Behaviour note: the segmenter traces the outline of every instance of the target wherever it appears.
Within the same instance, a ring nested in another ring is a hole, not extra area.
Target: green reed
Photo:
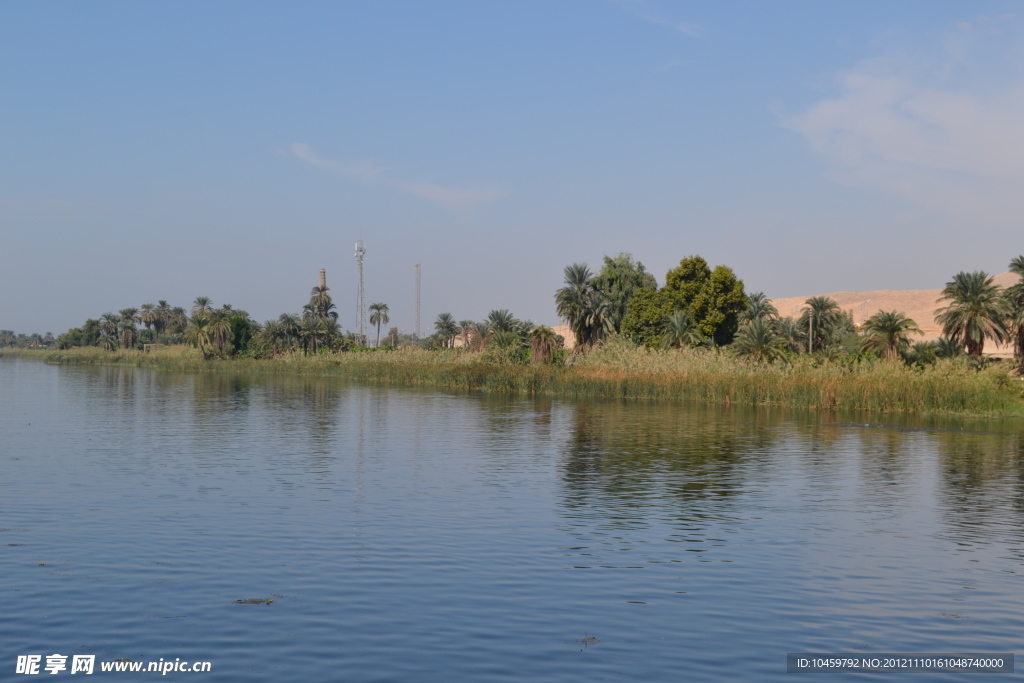
[[[787,363],[758,365],[721,352],[705,350],[649,350],[618,341],[601,346],[585,356],[571,356],[566,366],[521,365],[489,362],[487,355],[458,349],[435,351],[412,348],[306,356],[294,352],[271,359],[203,359],[199,351],[186,347],[167,347],[148,354],[132,350],[73,349],[42,354],[48,362],[64,364],[124,364],[180,371],[233,371],[324,375],[393,386],[418,386],[508,394],[582,398],[687,401],[865,412],[937,412],[971,414],[1024,414],[1022,382],[997,365],[978,371],[962,361],[944,361],[922,370],[899,363],[878,361],[853,364],[800,356]]]

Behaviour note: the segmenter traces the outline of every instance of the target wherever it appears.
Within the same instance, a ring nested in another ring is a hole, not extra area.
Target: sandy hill
[[[878,290],[854,292],[848,291],[821,294],[835,300],[843,310],[851,312],[856,324],[860,325],[866,318],[881,310],[896,310],[915,320],[924,333],[920,340],[935,340],[941,335],[941,327],[935,324],[934,319],[935,310],[942,307],[944,303],[938,302],[941,296],[942,288],[916,290]],[[798,316],[806,300],[811,296],[820,296],[817,294],[810,295],[772,299],[772,301],[781,316]],[[1009,272],[994,276],[994,282],[1004,288],[1019,282],[1019,277]],[[989,349],[987,344],[986,350],[994,351],[998,356],[1008,352],[1008,348]]]

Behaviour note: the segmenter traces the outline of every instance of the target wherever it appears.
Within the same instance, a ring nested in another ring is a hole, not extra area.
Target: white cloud
[[[1019,220],[1024,214],[1024,81],[1022,74],[996,74],[990,64],[971,60],[977,46],[960,35],[947,37],[941,58],[929,60],[927,54],[868,60],[844,73],[839,80],[839,93],[816,103],[801,114],[786,120],[783,124],[804,136],[813,150],[830,162],[831,179],[846,185],[875,188],[892,193],[934,211],[971,216],[996,223]]]
[[[294,156],[312,165],[334,171],[347,178],[367,182],[372,182],[391,187],[450,209],[469,209],[508,195],[507,191],[494,187],[472,188],[446,187],[422,182],[386,179],[382,176],[390,169],[379,165],[372,161],[350,162],[341,162],[320,156],[308,144],[294,143],[289,147]]]

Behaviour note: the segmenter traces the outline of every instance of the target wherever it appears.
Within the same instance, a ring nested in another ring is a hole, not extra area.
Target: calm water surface
[[[163,373],[133,368],[54,367],[31,361],[1,360],[0,373],[0,680],[13,679],[17,654],[96,654],[98,660],[210,660],[212,673],[167,676],[204,681],[421,681],[824,680],[827,676],[785,674],[786,652],[1024,651],[1024,440],[1019,423],[916,421],[865,424],[851,418],[718,407],[506,399],[369,387],[315,378]],[[132,674],[96,673],[96,677],[132,681]],[[251,598],[274,599],[270,605],[233,604]]]

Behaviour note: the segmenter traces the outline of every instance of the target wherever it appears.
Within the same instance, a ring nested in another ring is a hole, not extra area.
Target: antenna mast
[[[357,327],[358,343],[362,345],[365,338],[365,296],[363,270],[364,258],[366,251],[364,241],[360,240],[355,243],[355,257],[359,272],[359,277],[357,297]]]
[[[420,327],[421,321],[420,314],[421,306],[421,265],[417,263],[414,267],[415,273],[415,338],[417,341],[420,337]]]

